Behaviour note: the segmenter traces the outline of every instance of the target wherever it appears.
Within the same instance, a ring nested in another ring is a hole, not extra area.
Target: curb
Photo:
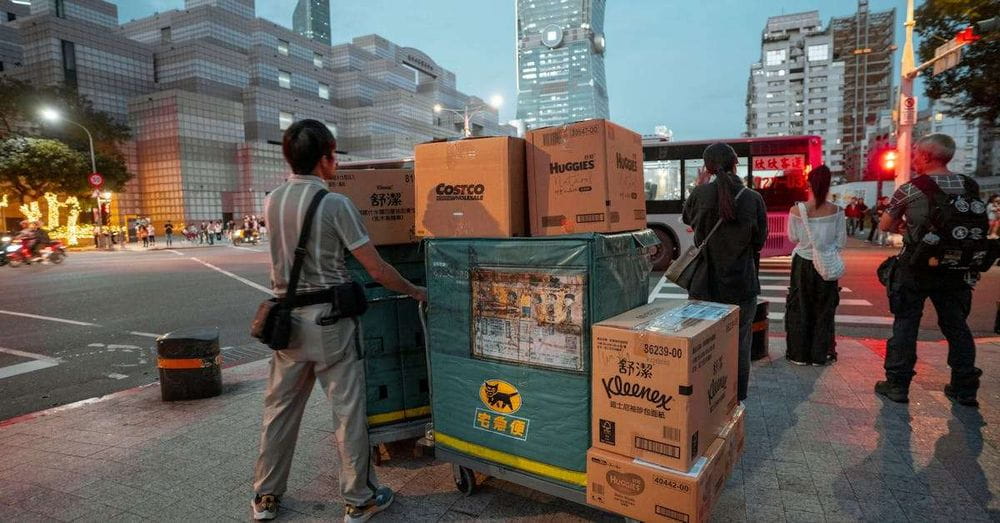
[[[24,422],[61,413],[79,408],[138,393],[148,388],[159,386],[160,382],[156,381],[148,384],[141,385],[100,396],[85,399],[63,405],[24,414],[4,420],[0,420],[0,429],[15,425]],[[257,360],[229,367],[222,366],[225,369],[238,369],[245,366],[259,364],[261,360]]]

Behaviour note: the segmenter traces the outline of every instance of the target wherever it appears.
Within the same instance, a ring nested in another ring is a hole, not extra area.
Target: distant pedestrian
[[[171,221],[168,219],[164,226],[164,230],[166,237],[166,245],[168,248],[172,246],[172,239],[174,227]]]
[[[791,276],[785,314],[786,344],[786,359],[795,364],[821,366],[835,360],[835,315],[839,302],[839,278],[843,268],[843,261],[839,254],[846,244],[845,216],[839,207],[826,201],[832,172],[823,164],[809,174],[810,196],[809,201],[796,204],[789,211],[788,238],[796,244],[793,254]]]
[[[870,211],[872,224],[873,224],[866,243],[874,243],[884,247],[887,241],[887,233],[881,230],[878,225],[888,206],[889,200],[889,196],[883,196],[878,199],[876,204]]]
[[[138,236],[140,241],[141,241],[144,248],[149,248],[149,236],[148,229],[146,225],[139,225],[138,230]]]
[[[149,242],[152,247],[155,247],[155,227],[151,220],[147,226]]]
[[[1000,238],[1000,194],[993,194],[990,199],[987,208],[990,224],[989,239],[995,239]]]
[[[847,205],[844,209],[846,220],[846,231],[848,236],[853,237],[857,234],[857,221],[859,214],[859,209],[858,202],[856,197],[852,197]]]
[[[732,147],[723,143],[716,143],[706,148],[703,155],[705,169],[715,176],[715,180],[695,187],[684,203],[682,218],[684,223],[693,227],[695,244],[701,244],[717,224],[718,228],[701,253],[705,260],[694,274],[688,291],[692,299],[732,304],[740,306],[740,320],[738,366],[738,400],[746,400],[750,368],[751,324],[756,311],[757,298],[761,291],[758,276],[759,255],[768,235],[766,207],[760,194],[746,188],[742,179],[735,174],[738,158]]]
[[[884,366],[886,379],[875,384],[875,392],[895,402],[907,403],[910,383],[915,373],[917,341],[926,300],[930,299],[936,311],[938,324],[948,343],[947,362],[951,369],[950,381],[944,388],[945,395],[961,405],[978,406],[977,393],[983,371],[975,366],[976,346],[967,321],[971,308],[973,288],[980,273],[941,266],[945,256],[938,248],[947,245],[949,257],[970,258],[973,253],[965,250],[980,244],[973,238],[957,243],[947,236],[968,225],[968,221],[955,222],[953,218],[968,212],[979,204],[979,187],[975,179],[949,171],[947,166],[956,151],[955,140],[944,134],[931,134],[916,142],[911,160],[916,176],[896,190],[880,225],[885,232],[902,232],[904,246],[893,267],[887,286],[888,299],[894,318],[891,337],[887,342]]]
[[[205,244],[208,240],[208,227],[207,223],[203,221],[200,225],[199,230],[199,244]]]

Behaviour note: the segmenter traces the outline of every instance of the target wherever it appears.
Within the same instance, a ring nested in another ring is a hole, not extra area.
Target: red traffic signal
[[[980,35],[976,35],[973,26],[968,26],[956,34],[955,41],[958,43],[971,43],[977,41],[982,37]]]
[[[897,154],[896,150],[888,150],[883,153],[881,160],[881,166],[884,171],[889,172],[894,172],[896,166]]]

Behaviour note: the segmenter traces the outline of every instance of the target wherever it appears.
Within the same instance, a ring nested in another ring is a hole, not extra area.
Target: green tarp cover
[[[435,431],[451,438],[570,471],[585,472],[585,453],[590,445],[590,325],[648,302],[649,250],[658,243],[652,230],[608,235],[588,234],[516,239],[428,239],[426,249],[429,302],[428,325],[431,362],[432,409]],[[579,353],[542,348],[536,353],[530,339],[570,338],[579,333]],[[484,316],[507,314],[519,319],[498,321]],[[564,285],[557,301],[551,299],[557,285]],[[490,286],[489,281],[501,281],[500,286]]]

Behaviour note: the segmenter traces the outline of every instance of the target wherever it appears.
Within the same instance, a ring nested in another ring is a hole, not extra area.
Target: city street
[[[0,269],[3,291],[0,302],[0,408],[0,420],[157,381],[154,339],[161,334],[186,327],[217,326],[226,367],[268,357],[271,352],[248,337],[248,322],[268,285],[266,246],[234,247],[228,245],[148,251],[72,253],[64,264]],[[884,290],[875,277],[875,268],[892,250],[858,244],[846,255],[849,271],[842,283],[844,290],[837,318],[839,336],[883,340],[889,338],[891,321]],[[785,295],[789,273],[789,259],[764,260],[761,274],[764,297],[770,300],[771,334],[781,334]],[[976,290],[970,323],[976,336],[992,336],[996,297],[1000,295],[1000,270],[989,272]],[[683,291],[664,282],[659,273],[650,276],[651,294],[659,298],[684,298]],[[930,303],[922,325],[921,340],[941,340]]]

